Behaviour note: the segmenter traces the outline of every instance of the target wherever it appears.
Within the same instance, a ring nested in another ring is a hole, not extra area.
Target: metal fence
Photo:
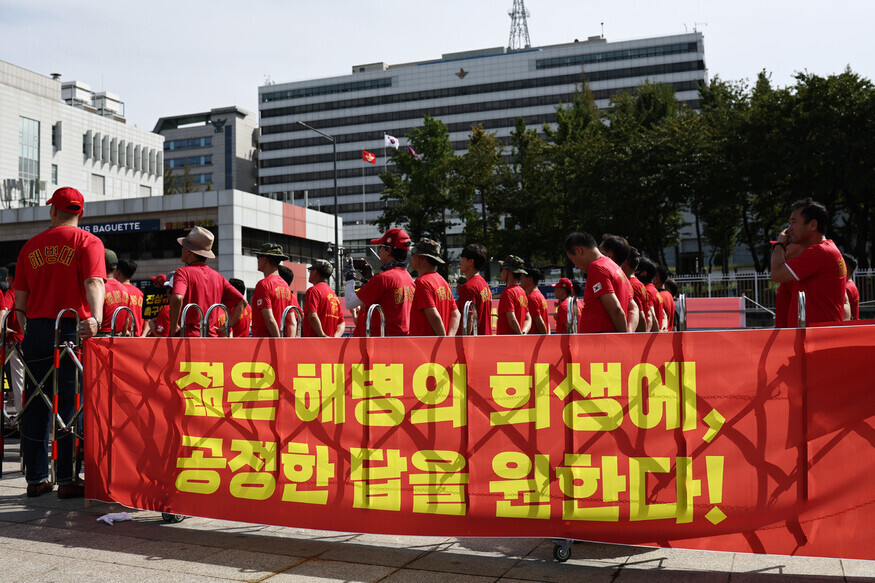
[[[771,281],[769,273],[745,272],[738,272],[730,274],[717,273],[690,275],[679,275],[673,276],[679,287],[679,292],[690,298],[733,297],[745,296],[757,304],[774,310],[775,304],[775,294],[778,284]],[[855,271],[854,280],[860,292],[861,317],[875,317],[875,269]]]

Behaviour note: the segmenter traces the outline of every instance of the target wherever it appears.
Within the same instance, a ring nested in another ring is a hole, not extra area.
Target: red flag
[[[372,153],[365,150],[362,150],[362,157],[364,161],[369,163],[372,164],[376,164],[376,158],[375,154]]]

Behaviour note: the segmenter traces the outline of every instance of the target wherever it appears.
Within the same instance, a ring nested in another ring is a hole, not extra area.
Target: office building
[[[92,92],[87,84],[78,81],[60,82],[60,75],[46,76],[0,61],[0,208],[11,209],[43,204],[58,185],[72,186],[83,192],[88,200],[106,200],[135,197],[159,196],[163,193],[162,170],[162,137],[124,123],[124,104],[118,96],[108,92]]]
[[[260,86],[259,91],[260,140],[259,193],[332,213],[334,209],[334,156],[331,141],[296,122],[302,121],[337,140],[338,211],[344,222],[345,246],[356,246],[379,234],[373,222],[380,216],[384,203],[379,200],[383,186],[377,174],[385,171],[386,153],[384,133],[399,138],[405,146],[404,136],[421,125],[424,114],[441,120],[447,126],[456,154],[463,154],[471,127],[479,124],[502,139],[509,136],[520,116],[532,127],[554,122],[557,104],[570,102],[584,74],[600,108],[608,106],[612,94],[632,90],[645,82],[671,84],[679,102],[698,107],[698,85],[707,81],[702,33],[695,32],[613,43],[596,36],[585,41],[511,51],[500,48],[445,54],[441,59],[397,65],[378,63],[354,66],[350,75]],[[362,160],[362,149],[378,155],[375,166]]]
[[[257,115],[238,107],[214,108],[207,112],[160,118],[153,129],[155,133],[164,136],[164,163],[174,182],[170,190],[175,190],[184,179],[185,169],[187,164],[190,183],[189,189],[200,191],[234,189],[256,194],[257,171],[255,167],[258,138]]]

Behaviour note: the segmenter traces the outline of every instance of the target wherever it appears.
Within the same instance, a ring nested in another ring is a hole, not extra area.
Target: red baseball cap
[[[409,235],[403,229],[397,228],[391,228],[381,238],[369,240],[372,245],[384,245],[405,250],[409,249],[411,242]]]
[[[79,191],[71,187],[61,187],[54,192],[51,198],[47,201],[47,205],[51,204],[60,210],[70,213],[80,215],[84,212],[84,197]]]
[[[163,286],[167,279],[165,274],[160,274],[156,276],[153,276],[150,278],[152,283],[157,286]]]
[[[557,283],[552,286],[554,288],[562,288],[568,291],[573,291],[573,286],[571,281],[567,278],[561,278]]]

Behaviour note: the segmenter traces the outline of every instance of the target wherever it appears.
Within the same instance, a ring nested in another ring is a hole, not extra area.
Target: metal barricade
[[[677,299],[677,303],[678,331],[686,331],[687,325],[686,294],[679,294]]]
[[[39,394],[52,412],[53,421],[50,425],[50,432],[48,444],[48,449],[51,455],[50,472],[50,481],[56,482],[57,445],[58,433],[65,434],[70,434],[70,438],[75,440],[71,457],[72,469],[71,475],[75,476],[75,471],[77,459],[80,453],[80,440],[83,436],[76,431],[76,422],[81,416],[84,409],[84,403],[81,398],[82,393],[81,378],[83,371],[81,360],[81,339],[79,335],[79,325],[80,321],[77,311],[71,308],[66,308],[56,316],[54,331],[54,365],[45,376],[42,383],[35,383],[35,391],[24,408]],[[74,412],[71,418],[66,421],[61,417],[59,409],[59,376],[61,360],[65,356],[70,358],[80,374],[75,375],[74,390]],[[68,342],[60,343],[60,326],[64,316],[68,312],[73,314],[75,321],[75,343]],[[52,383],[52,396],[51,401],[45,393],[43,384],[50,374],[53,378]],[[35,380],[31,372],[26,367],[26,372]],[[22,453],[22,467],[24,466],[23,451]]]
[[[380,316],[380,337],[385,337],[385,316],[382,307],[378,304],[373,304],[368,310],[366,317],[365,328],[365,337],[371,337],[371,321],[375,310],[379,312]]]
[[[23,362],[23,356],[20,345],[14,342],[7,343],[6,340],[9,330],[8,325],[8,318],[14,318],[16,312],[25,313],[21,310],[13,307],[8,309],[0,323],[0,365],[5,373],[5,368],[8,363],[10,366],[10,373],[9,378],[10,388],[15,389],[15,380],[11,377],[14,373],[12,369],[12,359],[17,357],[19,364]],[[5,406],[0,403],[3,418],[10,427],[14,427],[19,422],[21,410],[16,411],[15,417],[7,413]],[[21,392],[21,399],[23,405],[23,378],[22,381],[22,386],[18,387]],[[2,376],[0,376],[0,382],[2,382]],[[2,469],[0,469],[0,475],[2,475]],[[17,366],[23,367],[22,363]]]
[[[285,338],[289,329],[286,325],[288,318],[290,312],[296,312],[298,323],[296,335],[298,337],[303,337],[303,320],[304,316],[302,310],[297,306],[289,306],[284,309],[282,316],[282,321],[280,325],[280,337]]]
[[[133,311],[128,306],[122,306],[115,310],[112,316],[110,326],[110,337],[116,337],[116,321],[120,311],[128,311],[128,318],[126,327],[127,329],[128,336],[135,336],[135,320]]]
[[[470,335],[474,336],[478,335],[478,316],[475,301],[470,300],[464,303],[462,320],[463,324],[462,328],[463,332],[463,335]],[[472,320],[470,334],[468,331],[468,323],[469,315]]]
[[[213,310],[218,309],[222,310],[225,314],[225,323],[223,326],[225,330],[224,337],[230,337],[230,315],[227,308],[224,304],[218,303],[210,306],[207,310],[205,315],[203,315],[201,326],[201,337],[210,337],[210,318]]]
[[[182,337],[186,337],[186,318],[188,310],[192,308],[196,309],[199,315],[199,336],[204,337],[204,315],[202,310],[198,304],[190,303],[183,307],[180,317]],[[171,330],[174,322],[170,322]]]
[[[807,324],[806,309],[806,297],[804,291],[798,291],[798,328],[806,328]]]
[[[578,322],[579,318],[578,311],[578,302],[576,296],[569,296],[568,300],[569,304],[568,306],[567,329],[569,334],[574,334],[578,333]]]

